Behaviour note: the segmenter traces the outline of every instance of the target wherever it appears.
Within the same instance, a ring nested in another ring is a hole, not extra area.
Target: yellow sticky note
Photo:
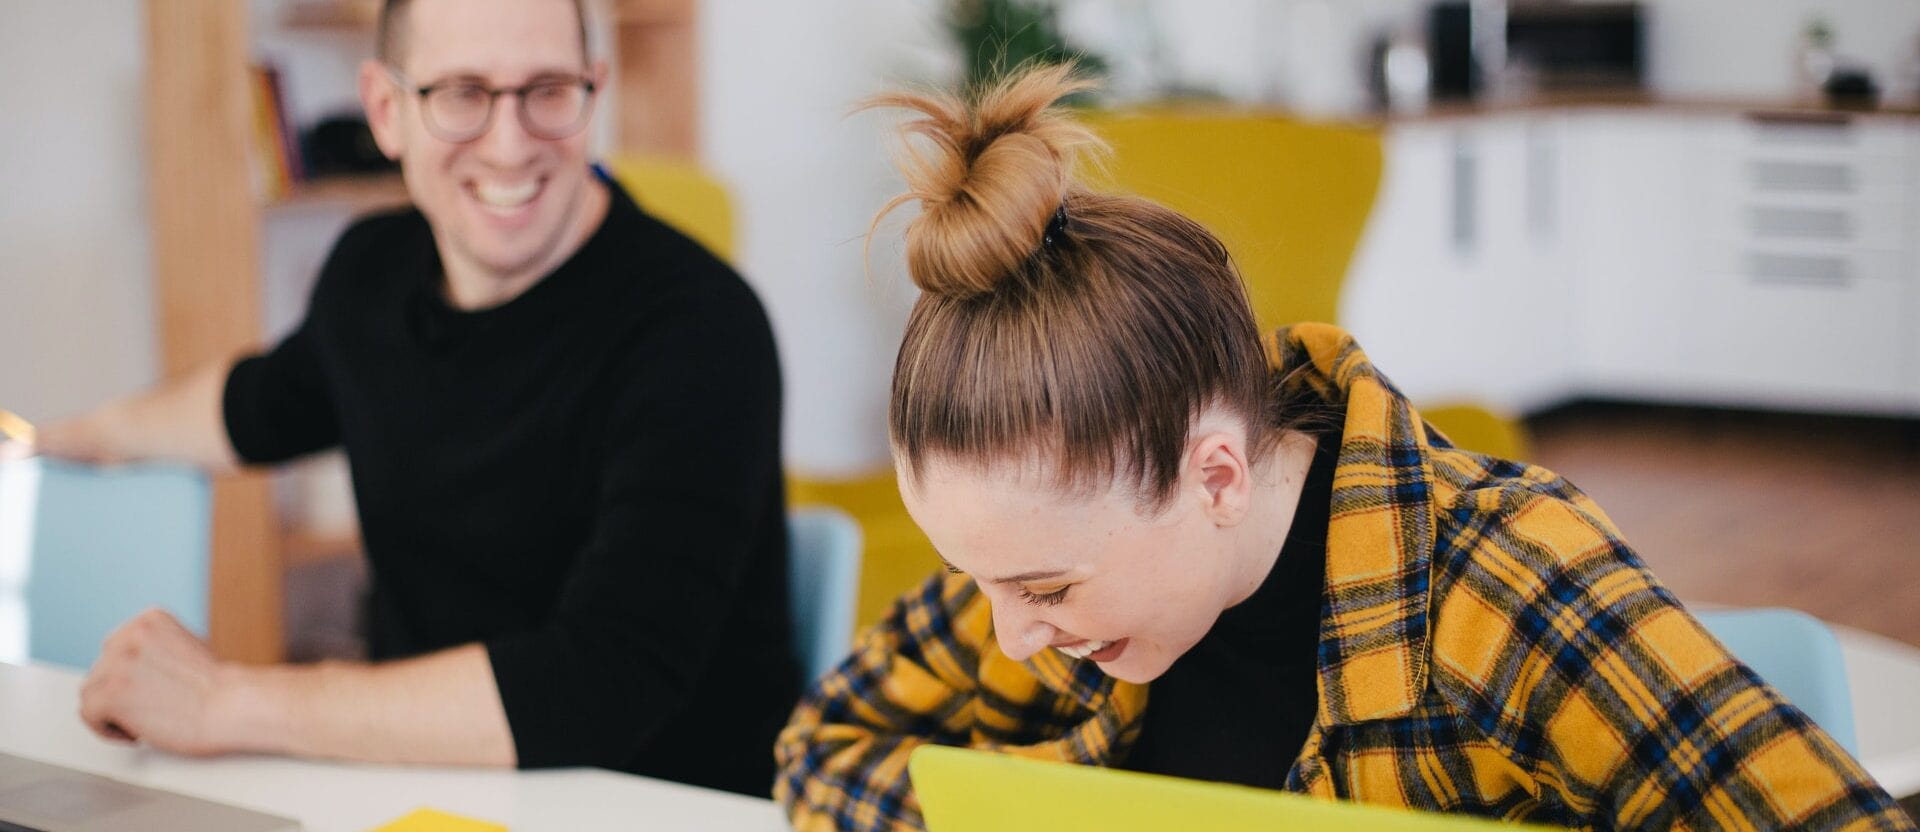
[[[388,824],[375,828],[369,832],[510,832],[507,826],[452,814],[432,809],[420,808]]]
[[[0,439],[10,438],[31,444],[35,439],[34,427],[24,419],[6,410],[0,410]]]

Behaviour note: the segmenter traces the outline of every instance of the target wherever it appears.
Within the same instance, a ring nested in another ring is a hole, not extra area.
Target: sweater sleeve
[[[324,376],[315,340],[311,308],[308,319],[270,351],[240,359],[229,372],[222,395],[222,415],[229,438],[240,458],[250,464],[277,463],[339,444],[340,434],[334,403]]]
[[[406,224],[403,215],[381,215],[360,220],[343,232],[332,248],[318,274],[301,325],[270,350],[240,359],[229,372],[222,394],[222,418],[230,440],[241,459],[250,464],[277,463],[335,446],[342,441],[338,405],[326,375],[323,338],[329,315],[340,309],[349,314],[363,314],[342,279],[360,269],[368,256],[378,256],[392,240],[394,230]]]
[[[579,552],[549,621],[538,629],[494,638],[486,644],[521,766],[592,765],[618,767],[646,745],[666,721],[684,709],[693,686],[722,648],[721,632],[763,532],[766,502],[778,493],[780,382],[771,331],[752,292],[735,279],[693,283],[650,311],[610,368],[621,389],[612,397],[599,493],[590,536]]]

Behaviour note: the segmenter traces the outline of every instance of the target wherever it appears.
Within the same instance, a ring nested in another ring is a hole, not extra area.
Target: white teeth
[[[516,185],[505,185],[494,183],[476,183],[474,190],[481,201],[489,206],[507,208],[517,207],[530,201],[538,192],[540,183],[536,180],[530,180]]]
[[[1074,659],[1083,659],[1096,652],[1109,646],[1110,642],[1102,641],[1090,641],[1075,645],[1054,647],[1060,652]]]

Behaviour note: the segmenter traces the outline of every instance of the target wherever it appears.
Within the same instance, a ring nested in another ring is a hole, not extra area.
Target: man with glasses
[[[338,445],[348,453],[371,573],[369,662],[251,668],[222,662],[168,614],[150,611],[111,636],[82,693],[81,716],[99,733],[191,755],[260,752],[373,761],[504,766],[597,765],[764,796],[771,785],[771,744],[798,692],[788,638],[785,509],[779,458],[779,374],[770,330],[753,292],[719,260],[651,217],[588,163],[586,131],[605,64],[588,60],[579,0],[388,0],[381,15],[380,58],[362,67],[358,85],[378,145],[400,165],[416,210],[366,218],[343,233],[323,269],[301,327],[268,352],[225,363],[39,433],[40,452],[89,460],[180,458],[214,469],[277,462]]]

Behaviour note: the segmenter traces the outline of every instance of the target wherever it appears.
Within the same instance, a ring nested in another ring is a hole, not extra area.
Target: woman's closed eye
[[[1029,604],[1045,606],[1052,606],[1061,603],[1066,597],[1071,584],[1052,591],[1044,592],[1036,592],[1024,587],[1018,588],[1018,596]]]

